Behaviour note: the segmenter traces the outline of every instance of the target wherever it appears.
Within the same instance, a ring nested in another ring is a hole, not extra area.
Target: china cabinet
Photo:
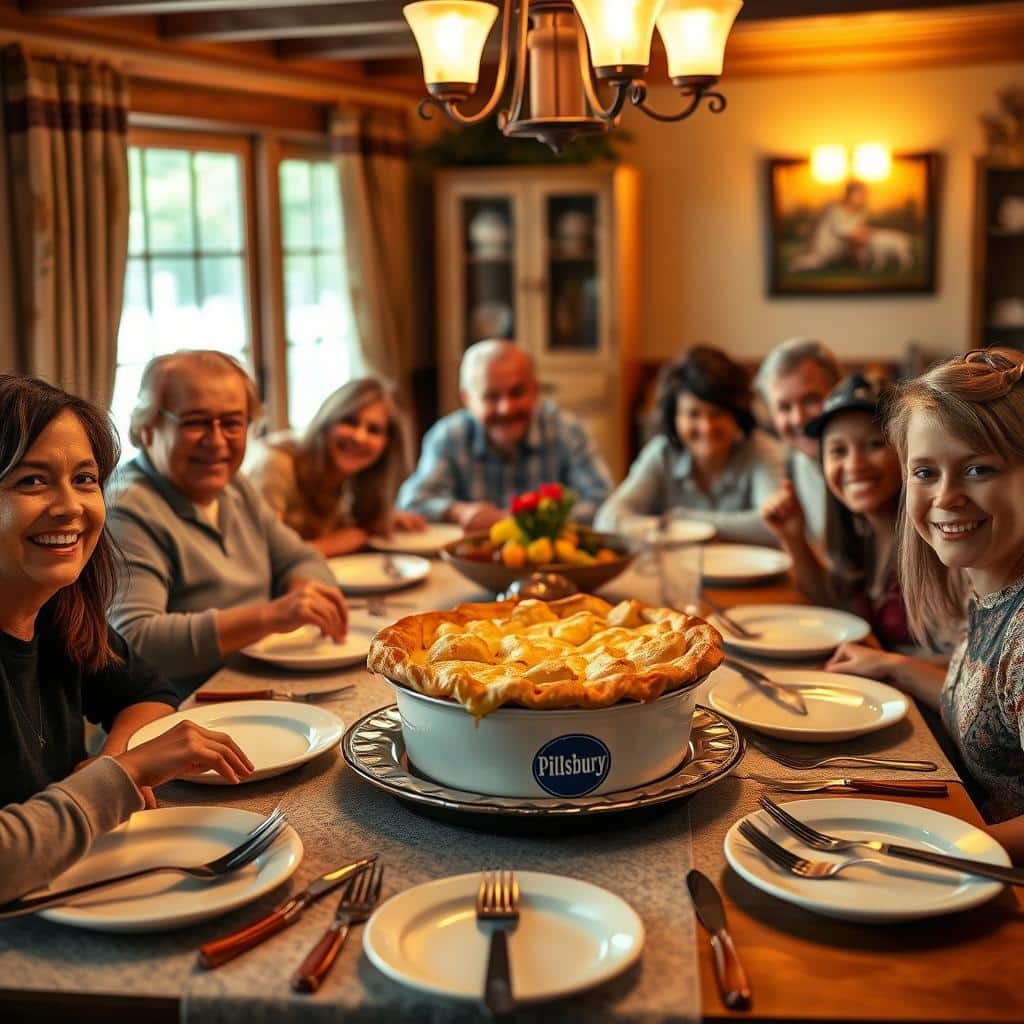
[[[439,386],[442,413],[459,407],[458,366],[467,346],[485,338],[509,338],[526,347],[535,359],[543,394],[583,419],[617,477],[622,476],[628,456],[628,403],[634,381],[638,336],[638,175],[634,168],[611,164],[605,167],[479,168],[442,172],[437,176]]]
[[[977,161],[974,289],[972,339],[973,348],[1001,345],[1024,348],[1024,163],[1004,163],[982,158]]]

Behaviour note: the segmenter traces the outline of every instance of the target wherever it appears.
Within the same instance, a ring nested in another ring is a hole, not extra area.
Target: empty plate
[[[350,620],[348,633],[341,644],[323,635],[317,627],[308,625],[287,633],[272,634],[242,649],[243,653],[253,658],[283,668],[299,670],[327,670],[365,662],[375,628],[364,623]]]
[[[773,680],[783,685],[798,686],[808,711],[806,716],[794,714],[768,697],[728,666],[720,666],[710,675],[707,699],[713,708],[733,720],[770,735],[789,740],[813,742],[830,742],[844,740],[881,729],[901,720],[908,711],[908,698],[890,686],[861,677],[811,670],[770,670],[765,673]]]
[[[424,531],[395,531],[390,537],[372,536],[369,541],[370,546],[377,550],[418,554],[435,554],[448,544],[461,538],[464,532],[462,528],[453,524],[434,523],[428,525]]]
[[[425,579],[429,574],[431,566],[427,559],[412,555],[394,554],[361,553],[328,559],[328,564],[337,582],[345,592],[352,594],[371,594],[388,592],[410,586]]]
[[[718,628],[728,646],[756,655],[782,658],[825,657],[831,655],[841,642],[863,640],[870,632],[870,626],[866,621],[850,613],[832,608],[796,605],[766,605],[733,606],[729,610],[729,617],[759,636],[749,639],[729,630],[727,625],[710,616],[709,620]]]
[[[754,583],[777,576],[788,571],[792,566],[792,559],[787,553],[774,548],[739,544],[707,544],[703,549],[703,578],[706,583],[731,585]]]
[[[208,729],[228,733],[254,764],[255,771],[241,782],[251,782],[281,774],[310,760],[337,745],[344,731],[344,722],[323,708],[285,701],[252,700],[191,707],[148,723],[132,735],[128,743],[129,750],[161,734],[181,721],[190,720]],[[216,772],[208,771],[180,777],[185,781],[216,785],[227,784]]]
[[[714,525],[703,521],[671,518],[666,525],[662,525],[661,517],[650,515],[632,515],[625,518],[621,525],[621,532],[631,538],[655,543],[660,546],[703,542],[713,537],[717,531]]]
[[[826,916],[866,922],[900,921],[941,915],[973,907],[995,896],[1003,888],[1000,882],[912,861],[878,856],[878,863],[853,866],[834,878],[824,880],[800,878],[769,861],[739,834],[739,822],[735,823],[724,838],[724,852],[729,865],[750,884],[781,899]],[[1007,866],[1011,863],[1003,847],[985,832],[959,819],[934,810],[888,800],[870,800],[843,796],[787,802],[787,811],[822,832],[845,838],[877,839]],[[812,851],[774,821],[764,810],[748,815],[750,821],[784,847],[807,859],[831,861],[847,860],[855,856],[875,856],[863,851],[832,854]]]
[[[639,957],[644,940],[643,924],[634,910],[618,896],[580,879],[528,871],[517,872],[522,896],[519,921],[508,933],[509,955],[516,1001],[533,1002],[555,999],[599,985],[632,965]],[[476,922],[475,903],[480,874],[465,874],[420,885],[391,898],[374,913],[364,930],[364,948],[370,961],[388,977],[424,992],[461,999],[481,1001],[491,925]]]
[[[288,879],[302,860],[303,846],[298,834],[289,825],[269,848],[244,868],[209,882],[174,873],[162,873],[128,882],[106,891],[79,898],[74,904],[40,912],[48,920],[72,926],[108,932],[148,932],[186,926],[222,914],[251,902]],[[50,884],[56,890],[151,866],[175,864],[198,865],[217,857],[238,845],[265,815],[237,808],[190,806],[157,808],[138,812],[116,829],[98,838],[85,856]]]

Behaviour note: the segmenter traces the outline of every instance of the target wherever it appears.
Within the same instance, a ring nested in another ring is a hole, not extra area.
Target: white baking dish
[[[441,783],[462,790],[497,796],[571,798],[629,789],[657,779],[679,765],[687,750],[698,679],[680,690],[673,691],[648,704],[626,701],[607,708],[588,709],[538,710],[502,706],[477,722],[460,703],[426,696],[394,683],[408,757],[416,771]]]

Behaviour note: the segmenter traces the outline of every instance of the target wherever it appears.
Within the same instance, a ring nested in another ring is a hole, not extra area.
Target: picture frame
[[[939,158],[936,152],[893,154],[890,173],[884,180],[867,182],[852,178],[827,185],[814,179],[809,158],[771,158],[766,161],[768,293],[772,295],[858,295],[934,293],[936,284],[936,186]]]

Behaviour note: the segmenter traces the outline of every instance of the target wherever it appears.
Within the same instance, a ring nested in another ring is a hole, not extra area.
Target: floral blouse
[[[1024,624],[1024,579],[1002,590],[970,601],[967,635],[952,657],[940,701],[943,722],[956,744],[970,773],[986,793],[981,809],[987,821],[998,822],[1024,813]]]

